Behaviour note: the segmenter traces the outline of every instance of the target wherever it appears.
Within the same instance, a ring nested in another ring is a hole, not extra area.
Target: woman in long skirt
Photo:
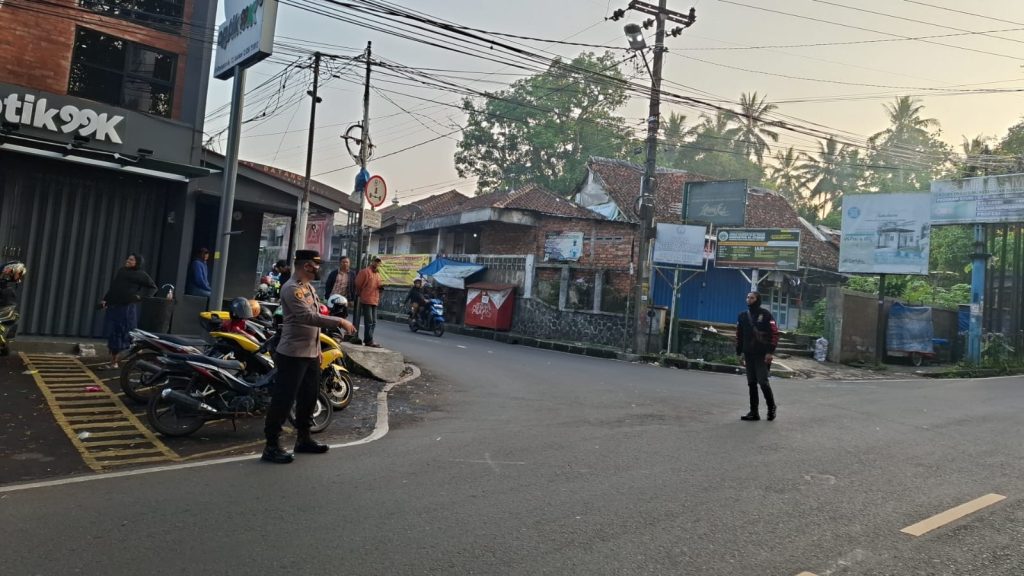
[[[122,355],[131,345],[130,332],[137,327],[138,315],[138,305],[144,297],[151,295],[157,288],[152,278],[142,269],[143,258],[133,253],[128,255],[123,266],[115,274],[110,287],[100,304],[106,311],[104,330],[111,356],[111,368],[118,369],[118,363]]]

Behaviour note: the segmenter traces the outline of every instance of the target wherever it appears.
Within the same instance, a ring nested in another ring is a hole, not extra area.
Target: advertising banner
[[[935,181],[931,182],[931,225],[953,224],[1012,223],[1024,221],[1024,174],[1007,175],[970,178],[955,180]]]
[[[381,264],[378,270],[384,284],[389,285],[411,286],[413,281],[419,275],[419,271],[431,262],[432,256],[428,254],[380,254]]]
[[[747,191],[747,180],[729,180],[728,181],[688,182],[684,184],[682,219],[688,222],[712,224],[716,226],[743,226],[745,222],[745,214]]]
[[[844,273],[899,274],[927,275],[929,261],[931,197],[928,193],[911,193],[865,194],[844,194],[842,209],[842,234],[839,259],[839,271]]]
[[[581,231],[557,234],[549,233],[546,235],[544,248],[544,261],[578,261],[582,255],[583,241],[584,235]]]
[[[278,6],[278,0],[224,0],[225,20],[219,25],[214,70],[214,77],[223,80],[233,77],[235,66],[248,67],[271,55],[272,56]]]
[[[765,270],[797,270],[799,263],[800,229],[721,229],[717,234],[717,249],[715,266],[719,268],[743,268]]]
[[[333,227],[333,219],[331,215],[318,215],[314,216],[310,216],[307,223],[305,242],[306,248],[316,250],[322,255],[329,254],[329,244]]]
[[[658,223],[657,227],[653,258],[655,263],[670,264],[687,267],[703,268],[705,255],[705,238],[706,230],[705,226]]]

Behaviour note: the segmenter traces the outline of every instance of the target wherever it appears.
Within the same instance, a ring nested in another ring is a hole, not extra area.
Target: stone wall
[[[628,340],[629,332],[623,315],[586,311],[560,310],[537,299],[529,299],[517,298],[511,331],[535,338],[587,343],[613,347],[622,347]]]

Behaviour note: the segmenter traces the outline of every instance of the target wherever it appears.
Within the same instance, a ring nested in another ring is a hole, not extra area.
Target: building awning
[[[204,177],[219,171],[201,167],[160,160],[144,155],[131,155],[88,148],[25,135],[4,132],[0,134],[0,150],[36,156],[61,161],[92,166],[168,180],[186,182],[192,179]]]
[[[484,266],[473,264],[438,258],[420,270],[419,275],[426,277],[432,277],[434,282],[450,288],[464,289],[466,280],[470,277],[484,270]]]

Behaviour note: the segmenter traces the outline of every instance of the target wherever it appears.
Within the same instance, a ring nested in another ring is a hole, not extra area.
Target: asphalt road
[[[377,338],[423,368],[424,378],[407,384],[406,394],[428,391],[434,408],[397,421],[384,439],[275,467],[252,460],[0,493],[0,540],[3,544],[2,574],[531,574],[885,575],[999,575],[1024,573],[1024,509],[1020,431],[1024,400],[1024,378],[852,382],[774,381],[780,408],[777,422],[740,423],[747,397],[742,376],[674,370],[576,356],[449,335],[439,339],[383,322]],[[1007,498],[917,538],[901,532],[905,527],[992,492]]]

